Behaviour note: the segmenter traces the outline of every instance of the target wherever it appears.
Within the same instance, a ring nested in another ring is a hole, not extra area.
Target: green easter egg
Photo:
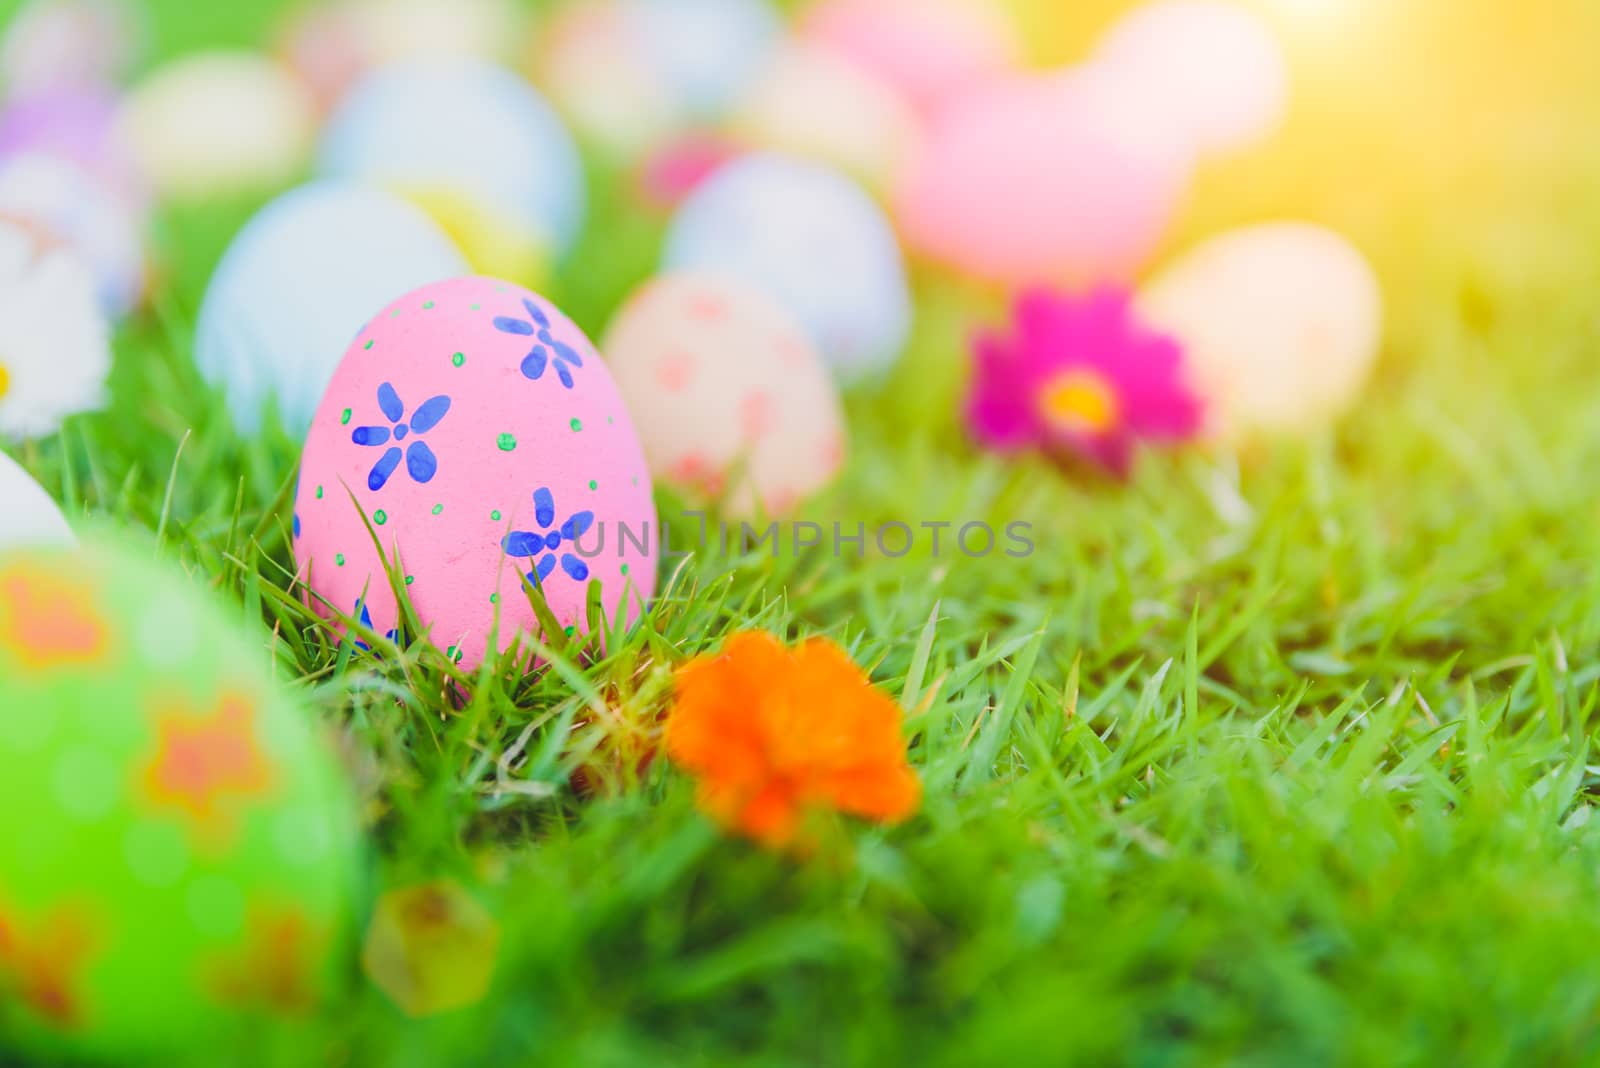
[[[353,793],[334,753],[309,714],[276,685],[262,636],[252,636],[199,589],[148,557],[101,543],[78,550],[0,554],[0,1050],[10,1046],[118,1060],[198,1049],[255,1020],[314,1011],[328,996],[348,947],[360,844]]]

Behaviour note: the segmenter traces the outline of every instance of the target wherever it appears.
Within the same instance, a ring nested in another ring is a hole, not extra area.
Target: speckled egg
[[[19,464],[4,453],[0,453],[0,552],[22,546],[57,545],[72,545],[74,540],[72,533],[59,507],[54,500]]]
[[[728,125],[735,136],[751,147],[811,158],[845,171],[875,189],[888,188],[910,153],[919,135],[919,119],[904,97],[886,81],[821,46],[797,41],[782,47],[736,109]]]
[[[32,151],[0,158],[0,215],[34,221],[73,250],[91,270],[102,308],[112,318],[127,314],[141,299],[147,285],[143,213],[82,166],[58,156]]]
[[[1340,235],[1307,223],[1275,223],[1236,230],[1207,241],[1169,266],[1139,293],[1138,309],[1146,323],[1182,341],[1189,366],[1213,416],[1213,433],[1233,437],[1255,432],[1302,434],[1322,428],[1354,404],[1375,363],[1381,338],[1382,298],[1378,279],[1362,254]]]
[[[825,364],[799,325],[771,299],[735,279],[692,272],[660,277],[632,296],[612,324],[601,347],[632,414],[654,476],[693,495],[724,500],[731,515],[786,514],[833,479],[844,461],[846,439],[837,390]]]
[[[1259,16],[1237,4],[1218,0],[1159,0],[1133,10],[1110,29],[1095,50],[1098,59],[1126,69],[1131,80],[1152,87],[1176,125],[1201,155],[1221,155],[1245,148],[1265,138],[1283,121],[1288,88],[1288,64],[1270,27]]]
[[[808,11],[801,25],[803,34],[893,85],[912,106],[927,115],[956,92],[1014,71],[1020,64],[1022,46],[1006,12],[991,0],[825,0]]]
[[[270,189],[293,179],[308,160],[313,135],[315,110],[309,94],[286,68],[251,52],[194,53],[160,68],[136,85],[124,103],[118,125],[157,195],[177,201],[199,201]]]
[[[273,679],[266,632],[245,634],[232,611],[119,533],[93,540],[81,550],[26,549],[0,555],[0,758],[8,769],[0,782],[0,972],[7,1043],[60,1056],[130,1063],[201,1051],[225,1036],[315,1011],[339,981],[341,951],[348,950],[360,848],[354,797],[331,745],[304,707]]]
[[[359,81],[330,117],[319,148],[319,168],[324,175],[378,184],[412,198],[452,234],[475,269],[532,281],[577,238],[584,218],[585,187],[576,145],[557,115],[528,83],[508,70],[469,59],[423,58],[383,66]]]
[[[812,162],[774,153],[758,153],[728,164],[695,190],[676,215],[668,235],[664,264],[667,270],[708,270],[743,279],[774,298],[801,324],[838,376],[848,379],[883,371],[895,361],[906,343],[912,316],[910,292],[899,246],[884,214],[860,186],[840,173]]]
[[[334,182],[306,185],[277,198],[254,216],[229,246],[206,291],[197,323],[194,359],[205,378],[223,390],[236,425],[247,434],[259,430],[267,406],[274,404],[284,427],[296,436],[303,433],[350,339],[378,305],[413,287],[465,273],[467,263],[446,235],[418,208],[381,190]]]
[[[1166,232],[1190,178],[1189,154],[1166,147],[1104,106],[1108,97],[1089,81],[1053,76],[1029,76],[996,83],[953,100],[931,123],[895,195],[896,218],[910,248],[970,276],[1016,286],[1038,284],[1085,286],[1129,277],[1150,257]]]
[[[781,36],[782,22],[769,0],[587,0],[563,6],[541,34],[532,70],[584,137],[608,153],[627,159],[641,155],[691,128],[720,120],[756,79]]]
[[[370,522],[388,560],[399,560],[407,594],[432,643],[472,667],[481,662],[495,633],[499,649],[509,648],[518,633],[539,630],[524,581],[538,584],[561,626],[586,631],[585,604],[588,586],[597,581],[608,619],[636,617],[654,592],[659,536],[650,475],[632,422],[612,377],[583,333],[543,297],[510,283],[480,276],[439,283],[410,292],[376,314],[353,341],[319,406],[303,455],[294,519],[296,558],[319,607],[366,622],[380,635],[398,627],[397,603],[363,516]]]

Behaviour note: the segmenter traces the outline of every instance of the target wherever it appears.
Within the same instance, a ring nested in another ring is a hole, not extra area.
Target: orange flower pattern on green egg
[[[104,660],[110,649],[109,625],[94,607],[94,589],[85,582],[53,573],[29,571],[24,563],[0,571],[0,652],[9,651],[23,671],[34,672],[90,665]]]

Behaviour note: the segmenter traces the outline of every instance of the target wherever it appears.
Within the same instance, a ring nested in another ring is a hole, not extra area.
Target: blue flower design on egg
[[[357,445],[369,447],[388,447],[369,473],[368,486],[371,491],[381,490],[404,458],[408,475],[417,483],[427,483],[435,476],[438,466],[437,457],[425,442],[415,439],[402,451],[400,445],[411,433],[420,436],[437,426],[450,409],[451,399],[444,395],[434,396],[421,404],[413,413],[408,423],[404,422],[405,406],[392,385],[385,381],[377,390],[378,406],[391,426],[373,425],[355,427],[351,439]]]
[[[373,628],[373,621],[368,607],[364,599],[358,599],[353,613],[361,625],[369,630]],[[384,636],[389,642],[398,644],[399,632],[397,628],[386,631]],[[371,651],[370,645],[360,639],[354,639],[355,647],[364,651]]]
[[[512,531],[502,540],[502,547],[508,556],[527,559],[538,558],[533,570],[539,583],[550,577],[558,565],[568,577],[580,582],[589,578],[589,567],[579,556],[569,551],[562,551],[564,546],[576,547],[576,541],[594,525],[595,513],[586,510],[574,513],[556,529],[556,509],[552,493],[547,487],[534,491],[535,517],[538,529],[534,531]]]
[[[531,300],[522,299],[531,320],[504,316],[494,318],[494,327],[503,333],[537,338],[531,350],[521,363],[521,372],[527,379],[539,381],[552,364],[563,386],[569,390],[574,388],[574,381],[570,368],[583,368],[582,358],[573,348],[554,338],[547,315]]]

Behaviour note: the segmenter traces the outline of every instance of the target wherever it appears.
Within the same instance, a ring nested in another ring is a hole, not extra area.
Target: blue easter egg
[[[769,0],[632,0],[625,11],[634,20],[655,71],[687,114],[698,119],[716,119],[726,112],[760,75],[783,31],[783,22]]]
[[[671,225],[664,262],[667,270],[708,270],[730,274],[768,292],[800,322],[838,375],[849,379],[889,367],[904,347],[910,328],[912,308],[903,256],[887,218],[866,192],[849,178],[823,166],[777,154],[755,154],[726,165],[691,194]]]
[[[558,255],[570,247],[580,231],[586,204],[581,160],[573,138],[544,98],[518,75],[489,63],[464,59],[423,58],[392,63],[368,74],[351,89],[330,118],[320,143],[319,164],[322,174],[374,183],[429,199],[443,193],[470,202],[472,207]]]
[[[464,258],[443,231],[419,209],[384,191],[344,183],[318,182],[292,190],[265,206],[235,237],[208,286],[198,320],[194,357],[204,377],[223,390],[236,423],[247,434],[258,430],[269,401],[275,399],[285,430],[302,437],[341,356],[370,317],[398,295],[422,285],[468,273]]]

